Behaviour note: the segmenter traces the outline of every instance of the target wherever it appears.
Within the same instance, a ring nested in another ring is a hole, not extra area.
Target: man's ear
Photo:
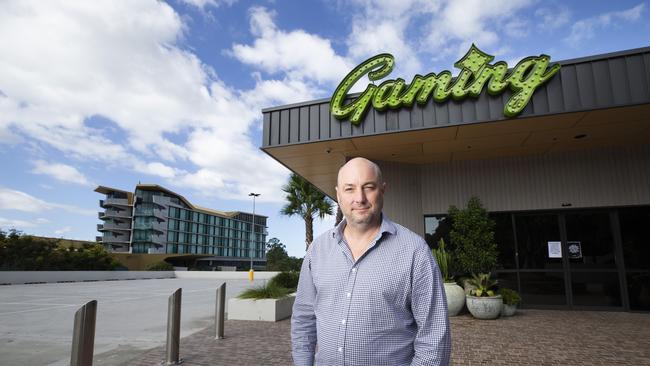
[[[385,193],[388,186],[386,182],[384,182],[381,184],[382,192]]]

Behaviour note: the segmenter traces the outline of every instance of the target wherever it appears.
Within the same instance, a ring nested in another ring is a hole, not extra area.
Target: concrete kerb
[[[223,272],[217,271],[213,272],[205,271],[0,271],[0,284],[4,285],[23,284],[58,283],[93,281],[104,281],[127,280],[180,278],[181,279],[200,279],[231,280],[248,279],[248,272]],[[255,279],[268,280],[280,272],[255,272]]]

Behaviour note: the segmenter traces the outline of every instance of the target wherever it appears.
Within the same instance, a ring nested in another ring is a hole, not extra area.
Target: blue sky
[[[304,255],[304,226],[301,220],[279,215],[284,196],[280,189],[290,172],[260,151],[262,108],[328,97],[351,68],[367,58],[383,52],[395,54],[396,67],[391,76],[410,80],[413,75],[450,69],[472,44],[512,65],[522,57],[546,53],[555,61],[640,47],[650,46],[650,9],[645,1],[597,1],[471,0],[437,1],[406,0],[266,1],[205,0],[18,1],[0,1],[0,226],[4,230],[15,228],[37,235],[94,240],[100,195],[92,190],[99,184],[132,191],[138,182],[159,184],[180,193],[197,205],[223,210],[253,210],[248,192],[261,192],[256,211],[269,217],[269,237],[277,237],[287,245],[290,255]],[[333,226],[333,217],[316,223],[316,235]]]

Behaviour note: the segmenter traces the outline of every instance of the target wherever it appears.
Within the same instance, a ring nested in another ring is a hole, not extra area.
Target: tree
[[[272,271],[281,271],[285,270],[286,262],[289,257],[284,244],[280,242],[280,240],[276,238],[271,238],[267,243],[267,251],[266,255],[267,263],[267,270]]]
[[[313,240],[313,222],[315,215],[322,219],[327,215],[332,215],[333,208],[332,201],[310,183],[303,178],[292,172],[288,183],[282,188],[286,195],[287,204],[281,210],[281,214],[289,216],[297,215],[304,219],[305,224],[306,250]]]
[[[272,271],[300,271],[302,263],[302,258],[296,258],[292,256],[289,256],[286,250],[286,246],[276,238],[271,238],[267,243],[267,251],[266,255],[267,263],[267,270]]]
[[[0,270],[113,270],[121,265],[99,244],[85,244],[80,247],[73,247],[56,240],[51,240],[25,235],[18,231],[12,230],[8,233],[0,230]]]
[[[452,220],[452,225],[450,233],[450,238],[453,245],[453,257],[462,271],[474,274],[491,272],[497,264],[497,248],[494,236],[494,221],[490,219],[487,212],[483,207],[480,200],[476,197],[472,197],[468,202],[466,208],[462,209],[452,206],[449,209],[449,215]]]

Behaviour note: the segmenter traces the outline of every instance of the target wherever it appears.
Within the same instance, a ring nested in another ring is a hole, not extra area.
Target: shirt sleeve
[[[292,354],[295,366],[312,366],[314,360],[315,350],[317,342],[316,331],[316,318],[314,310],[314,306],[316,299],[316,289],[314,285],[311,266],[311,252],[314,244],[313,243],[303,260],[300,274],[296,297],[293,307],[291,323]]]
[[[447,308],[447,304],[441,273],[427,245],[424,246],[415,251],[413,267],[411,308],[418,328],[414,344],[414,356],[411,365],[449,365],[451,356],[451,336]]]

